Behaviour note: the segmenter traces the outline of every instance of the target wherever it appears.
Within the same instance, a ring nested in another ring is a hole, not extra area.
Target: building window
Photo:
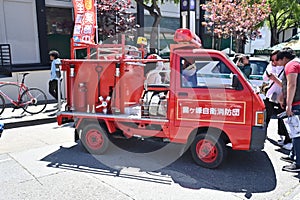
[[[61,58],[70,58],[70,39],[72,36],[73,25],[72,14],[72,9],[70,8],[61,8],[47,7],[46,10],[47,28],[48,46],[49,50],[54,49],[59,51],[61,55]]]

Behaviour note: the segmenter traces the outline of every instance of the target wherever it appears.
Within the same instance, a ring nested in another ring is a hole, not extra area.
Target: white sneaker
[[[293,146],[293,144],[292,143],[288,143],[284,145],[281,147],[287,150],[291,150]]]

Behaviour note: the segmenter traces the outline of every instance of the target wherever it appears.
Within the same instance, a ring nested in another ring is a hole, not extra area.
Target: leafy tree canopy
[[[279,34],[285,31],[286,30],[293,28],[299,28],[300,26],[300,4],[299,0],[268,0],[267,2],[270,6],[271,10],[270,14],[267,20],[269,26],[271,30],[271,47],[279,42]]]

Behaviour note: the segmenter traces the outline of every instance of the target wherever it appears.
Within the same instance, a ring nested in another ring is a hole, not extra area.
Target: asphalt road
[[[300,192],[299,173],[282,172],[282,165],[288,164],[278,159],[288,153],[276,145],[277,136],[276,131],[276,121],[272,120],[268,132],[268,138],[266,142],[264,151],[257,152],[229,151],[227,159],[220,168],[212,170],[199,167],[193,161],[189,151],[176,160],[171,146],[171,151],[161,153],[159,149],[164,149],[165,145],[153,141],[129,140],[114,140],[115,147],[110,148],[106,155],[94,156],[85,152],[80,144],[74,143],[73,129],[70,124],[60,127],[53,123],[5,130],[0,140],[0,199],[143,199],[203,199],[207,200],[224,199],[232,200],[249,199],[259,200],[268,199],[298,200]],[[154,155],[150,152],[159,152]]]

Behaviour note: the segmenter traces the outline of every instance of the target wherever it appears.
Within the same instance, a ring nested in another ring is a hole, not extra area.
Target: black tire
[[[2,114],[5,108],[5,100],[3,96],[1,94],[0,97],[0,116]]]
[[[215,136],[206,134],[200,134],[195,137],[195,139],[191,146],[191,150],[192,156],[195,162],[199,165],[203,167],[213,169],[218,167],[223,162],[227,155],[227,150],[225,144],[221,138],[216,138]]]
[[[74,141],[75,143],[78,139],[79,141],[79,134],[77,129],[75,129],[74,134]]]
[[[23,92],[23,93],[21,96],[21,103],[24,103],[30,101],[32,102],[28,104],[21,107],[28,113],[33,114],[37,114],[41,112],[46,108],[47,104],[47,97],[45,93],[41,90],[37,88],[31,88],[27,90]]]
[[[109,146],[109,140],[107,136],[107,131],[98,124],[93,123],[88,125],[83,128],[81,136],[81,141],[84,147],[89,153],[94,154],[104,154],[108,148]]]

